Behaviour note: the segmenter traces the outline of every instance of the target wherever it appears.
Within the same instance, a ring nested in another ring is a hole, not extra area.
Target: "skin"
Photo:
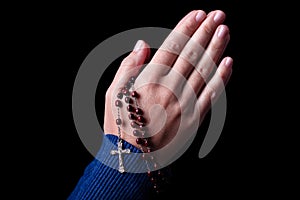
[[[150,53],[149,45],[144,41],[140,40],[133,51],[123,60],[111,84],[106,93],[106,98],[104,124],[104,132],[111,134],[118,135],[118,129],[115,122],[117,114],[114,106],[118,89],[128,81],[131,76],[145,77],[150,80],[156,83],[167,83],[168,88],[158,84],[149,84],[139,87],[135,90],[139,93],[138,103],[143,110],[149,130],[153,136],[151,139],[151,149],[160,149],[169,143],[174,138],[176,134],[181,135],[182,139],[188,138],[187,133],[178,133],[178,129],[183,116],[185,121],[184,130],[189,130],[190,127],[194,125],[200,126],[205,116],[224,88],[231,76],[233,60],[231,57],[223,57],[223,53],[230,39],[229,28],[223,23],[226,17],[224,12],[220,10],[213,11],[208,14],[201,10],[193,10],[184,17],[176,26],[170,35],[165,41],[161,48],[157,50],[155,54],[147,65],[143,66],[149,57]],[[128,123],[123,120],[122,129],[122,138],[137,147],[136,140]],[[190,115],[182,116],[183,110],[186,106],[190,110],[195,110],[195,112],[190,112]],[[121,112],[121,119],[128,119],[126,110],[122,107]],[[183,83],[178,75],[175,74],[179,74],[187,80]],[[174,90],[178,91],[178,96],[174,95]],[[184,45],[177,46],[173,44],[182,44],[184,40]],[[216,71],[212,70],[215,63]],[[205,53],[201,49],[196,47],[202,47]],[[161,124],[162,119],[166,120]],[[178,51],[179,55],[175,53]]]

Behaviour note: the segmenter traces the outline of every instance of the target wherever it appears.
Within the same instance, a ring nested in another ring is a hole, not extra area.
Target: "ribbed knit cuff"
[[[113,135],[106,135],[103,140],[99,153],[97,155],[97,159],[94,159],[86,168],[82,176],[74,189],[68,198],[68,200],[94,200],[98,199],[105,200],[110,200],[114,199],[123,200],[135,200],[148,199],[152,190],[151,187],[151,183],[146,173],[119,173],[118,168],[119,164],[118,155],[110,155],[110,151],[116,149],[118,138]],[[124,160],[125,170],[128,169],[132,171],[136,169],[138,170],[144,167],[139,168],[142,164],[135,165],[140,162],[138,156],[140,157],[141,151],[132,145],[124,141],[124,145],[123,148],[128,148],[131,150],[132,154],[137,153],[137,155],[130,157],[129,154],[124,156]]]

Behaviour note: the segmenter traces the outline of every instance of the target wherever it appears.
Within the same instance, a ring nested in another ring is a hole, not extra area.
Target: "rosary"
[[[146,155],[152,151],[150,143],[150,137],[146,137],[147,132],[146,125],[146,120],[143,116],[143,112],[140,108],[137,102],[139,95],[134,89],[134,83],[136,79],[135,77],[131,77],[125,86],[118,92],[117,96],[117,100],[115,101],[115,105],[117,108],[117,115],[116,124],[118,127],[118,135],[117,150],[111,150],[110,155],[118,155],[119,163],[119,169],[118,169],[120,173],[124,173],[125,169],[123,161],[122,154],[129,154],[131,149],[123,149],[122,145],[123,143],[121,127],[122,125],[122,120],[120,117],[120,109],[123,105],[123,98],[127,106],[128,116],[129,121],[130,119],[130,124],[133,129],[132,133],[136,138],[136,142],[139,146],[141,151],[143,152],[141,155],[146,164],[148,169],[147,174],[151,181],[154,189],[156,193],[160,193],[162,188],[163,182],[165,182],[165,178],[161,170],[151,171],[149,165],[152,164],[152,169],[156,169],[158,167],[154,160],[153,156]]]

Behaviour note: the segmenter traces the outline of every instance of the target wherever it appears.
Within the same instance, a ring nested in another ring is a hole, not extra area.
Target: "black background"
[[[203,159],[197,158],[203,135],[199,134],[187,152],[173,164],[177,176],[170,196],[181,194],[189,198],[196,195],[197,199],[217,196],[241,199],[251,197],[288,195],[295,190],[288,183],[293,174],[286,167],[293,167],[288,158],[289,149],[283,147],[286,142],[286,137],[282,137],[282,131],[288,134],[287,128],[282,129],[279,113],[283,110],[277,103],[279,87],[283,84],[271,74],[281,72],[277,66],[281,62],[282,48],[277,36],[283,21],[284,8],[268,5],[264,7],[258,3],[233,0],[206,0],[198,1],[186,0],[184,1],[164,2],[160,1],[118,2],[114,1],[95,4],[84,3],[56,4],[28,4],[9,7],[13,10],[5,15],[7,20],[5,32],[9,43],[7,51],[13,58],[8,57],[11,66],[18,66],[11,68],[11,82],[16,79],[21,80],[10,92],[17,95],[14,106],[17,110],[10,119],[17,119],[17,123],[10,126],[13,131],[11,143],[17,147],[6,166],[13,171],[6,182],[11,190],[10,196],[20,195],[40,199],[66,199],[76,184],[88,163],[93,159],[80,140],[75,128],[72,113],[72,90],[77,71],[85,58],[93,48],[109,37],[126,30],[139,27],[162,27],[172,29],[181,18],[191,10],[201,9],[207,12],[217,9],[223,10],[227,16],[225,23],[230,27],[231,40],[225,54],[234,58],[233,75],[226,89],[227,101],[227,117],[221,137],[213,150]],[[102,86],[97,93],[96,102],[100,122],[105,90],[113,76],[114,68],[107,72],[106,78],[100,80]]]

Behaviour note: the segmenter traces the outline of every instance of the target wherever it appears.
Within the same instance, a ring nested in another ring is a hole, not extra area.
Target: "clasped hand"
[[[144,111],[144,116],[147,121],[147,125],[149,133],[152,137],[151,144],[155,149],[159,149],[173,142],[175,137],[177,142],[185,142],[190,136],[201,124],[205,116],[211,107],[223,90],[231,75],[233,61],[231,57],[222,57],[225,49],[230,39],[229,29],[227,25],[222,24],[225,19],[225,12],[218,10],[213,11],[208,14],[201,10],[194,10],[189,13],[179,22],[156,52],[148,63],[145,63],[150,55],[150,47],[144,40],[139,40],[135,46],[134,50],[123,60],[106,94],[106,99],[104,123],[104,132],[117,135],[118,129],[115,123],[116,115],[116,110],[113,105],[116,99],[117,93],[121,86],[133,76],[137,77],[135,84],[135,88],[139,95],[138,103]],[[132,131],[129,123],[124,122],[122,125],[122,135],[123,139],[136,146],[136,138],[132,135]],[[126,112],[121,110],[121,118],[126,118]]]

